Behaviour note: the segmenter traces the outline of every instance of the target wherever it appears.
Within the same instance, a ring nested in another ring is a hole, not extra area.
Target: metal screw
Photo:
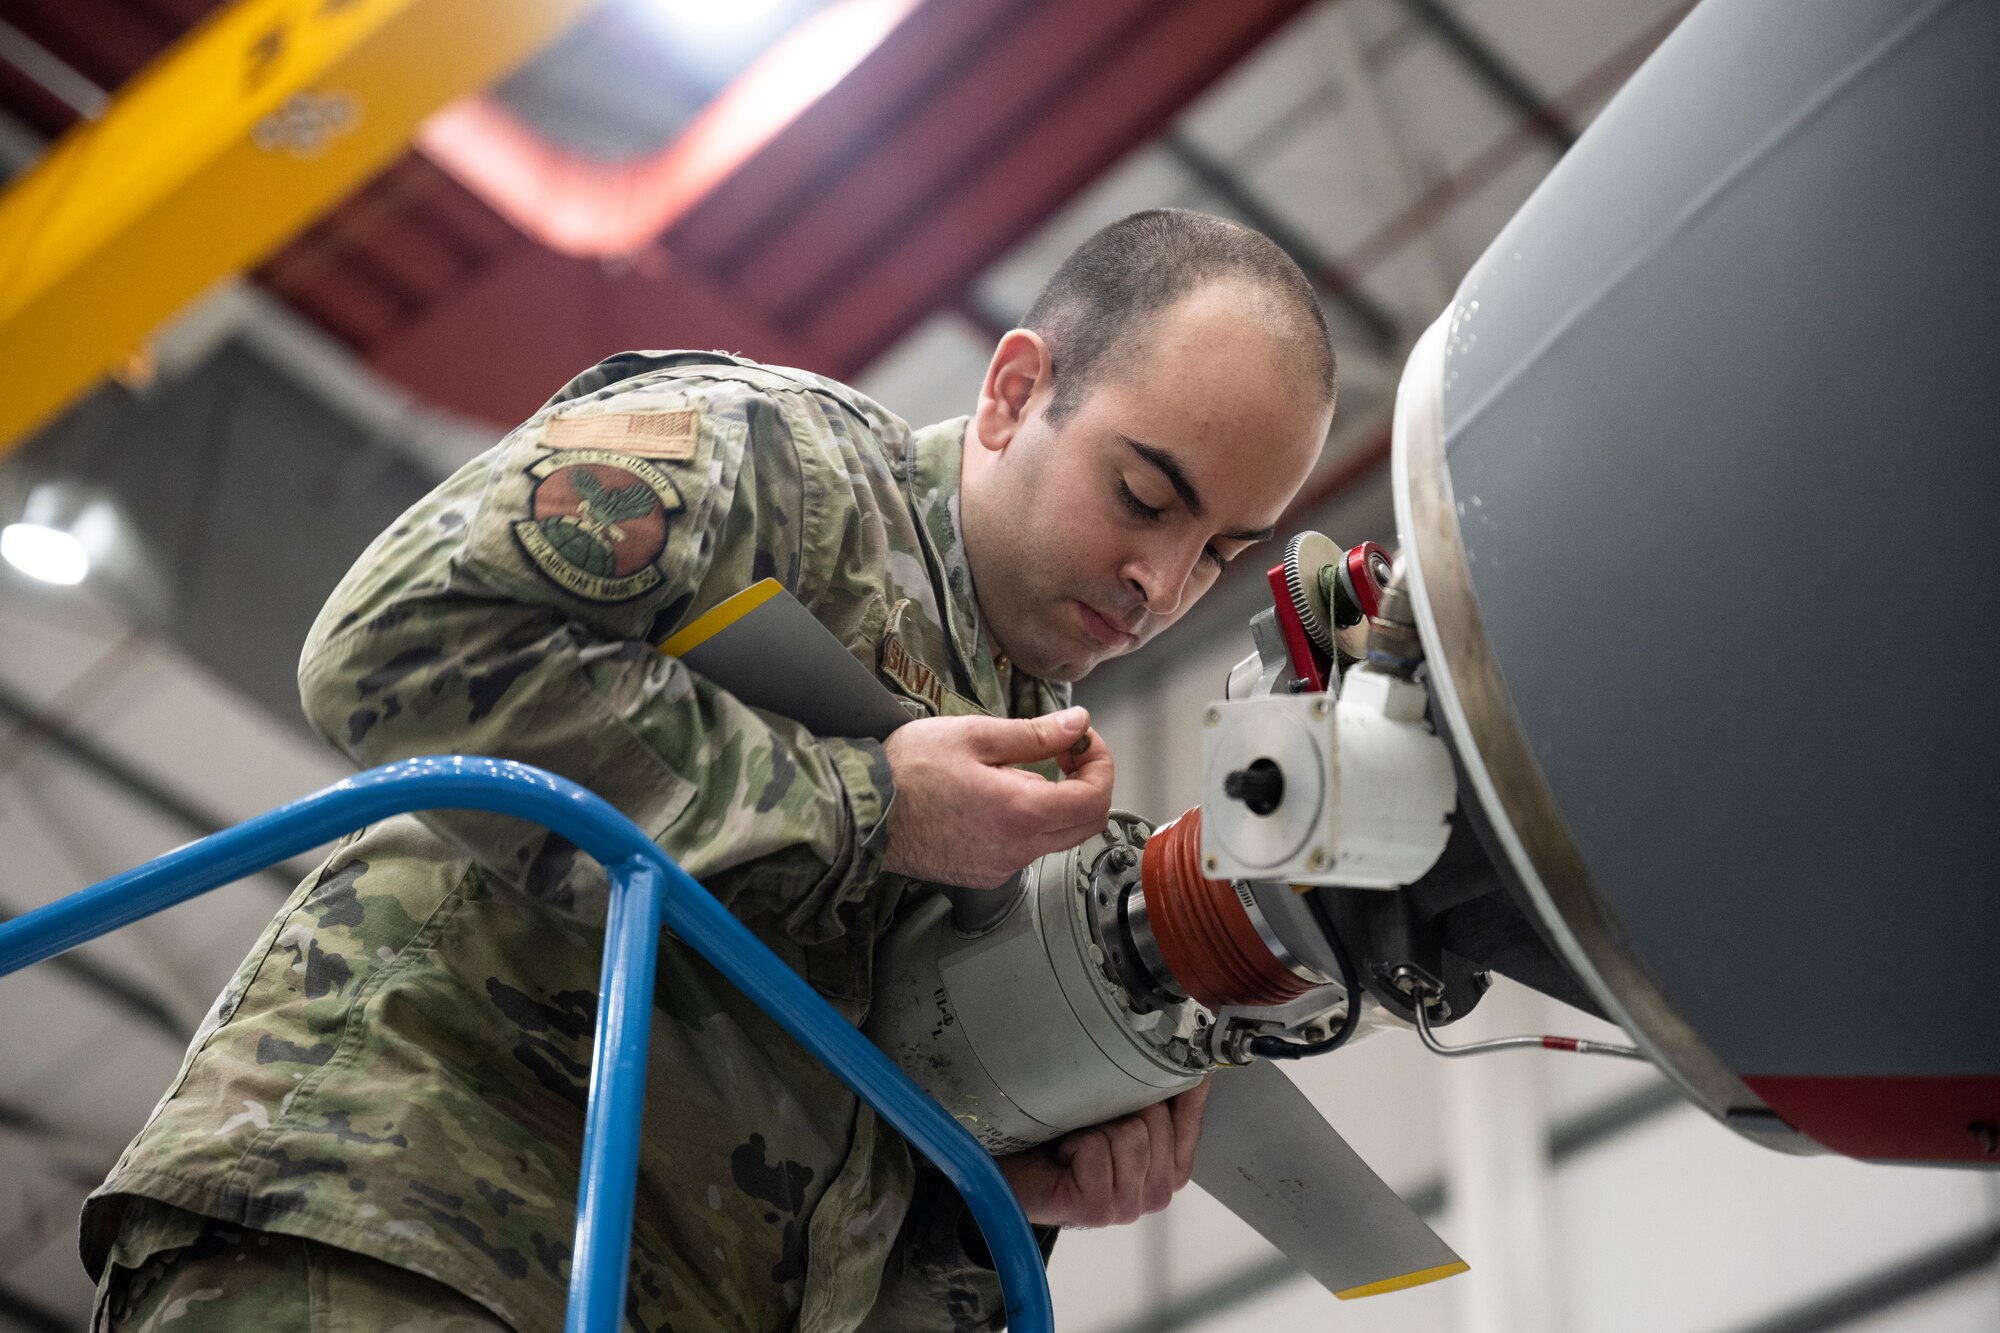
[[[1326,860],[1323,850],[1316,848],[1310,852],[1307,862],[1309,869],[1316,872],[1324,867]]]
[[[1314,718],[1321,721],[1327,716],[1328,705],[1325,699],[1314,701],[1311,711]]]
[[[1211,855],[1204,858],[1204,869],[1213,875],[1218,869],[1220,863],[1216,857]]]
[[[1221,715],[1219,709],[1211,707],[1206,710],[1203,723],[1208,726],[1217,726],[1221,720]]]

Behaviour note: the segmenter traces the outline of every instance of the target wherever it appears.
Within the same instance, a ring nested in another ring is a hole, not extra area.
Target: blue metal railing
[[[1053,1330],[1052,1304],[1038,1246],[996,1163],[973,1138],[630,821],[601,798],[576,784],[525,764],[485,758],[447,756],[415,759],[372,769],[0,925],[1,976],[389,816],[429,809],[476,809],[532,820],[563,836],[605,866],[611,884],[566,1326],[568,1333],[613,1333],[622,1326],[659,930],[663,924],[711,963],[889,1121],[953,1181],[980,1225],[1002,1283],[1010,1327],[1035,1333]]]

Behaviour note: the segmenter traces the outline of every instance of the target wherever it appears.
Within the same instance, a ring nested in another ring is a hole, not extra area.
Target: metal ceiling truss
[[[1401,0],[1402,6],[1432,32],[1475,78],[1501,101],[1524,117],[1554,148],[1559,155],[1573,145],[1577,134],[1565,116],[1536,93],[1527,79],[1449,5],[1440,0]]]
[[[1241,179],[1183,135],[1170,133],[1162,139],[1164,149],[1208,192],[1224,203],[1239,219],[1268,237],[1289,255],[1326,299],[1330,300],[1360,326],[1377,356],[1388,356],[1399,349],[1400,323],[1392,312],[1343,275],[1303,235],[1277,215]]]
[[[34,733],[47,746],[113,788],[198,837],[219,831],[226,825],[149,778],[78,733],[47,717],[28,700],[0,685],[0,714],[12,719],[18,730]],[[190,1033],[187,1026],[175,1013],[176,1007],[156,990],[76,951],[49,961],[50,968],[174,1046],[184,1045]],[[252,877],[276,892],[288,895],[297,881],[274,868]],[[0,907],[0,920],[12,919],[14,912]],[[0,1124],[9,1122],[5,1109],[0,1107]]]

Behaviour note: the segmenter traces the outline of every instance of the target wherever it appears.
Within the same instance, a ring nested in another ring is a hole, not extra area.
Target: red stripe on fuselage
[[[1905,1076],[1745,1076],[1742,1080],[1791,1126],[1833,1151],[1856,1158],[1899,1161],[1964,1161],[2000,1165],[2000,1154],[1988,1154],[1986,1143],[1995,1141],[1976,1128],[1983,1125],[2000,1135],[2000,1076],[1925,1077]]]

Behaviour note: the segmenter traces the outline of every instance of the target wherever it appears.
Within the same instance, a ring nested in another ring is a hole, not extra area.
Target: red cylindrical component
[[[1196,807],[1152,835],[1144,850],[1140,869],[1147,917],[1163,961],[1189,996],[1212,1010],[1228,1005],[1269,1006],[1281,1005],[1313,989],[1315,984],[1294,974],[1264,943],[1232,885],[1203,876],[1200,869],[1200,807]]]
[[[1344,559],[1348,581],[1353,590],[1357,606],[1364,620],[1375,616],[1379,612],[1382,592],[1386,580],[1377,574],[1377,569],[1388,569],[1389,557],[1380,545],[1371,541],[1362,541],[1346,552]]]

